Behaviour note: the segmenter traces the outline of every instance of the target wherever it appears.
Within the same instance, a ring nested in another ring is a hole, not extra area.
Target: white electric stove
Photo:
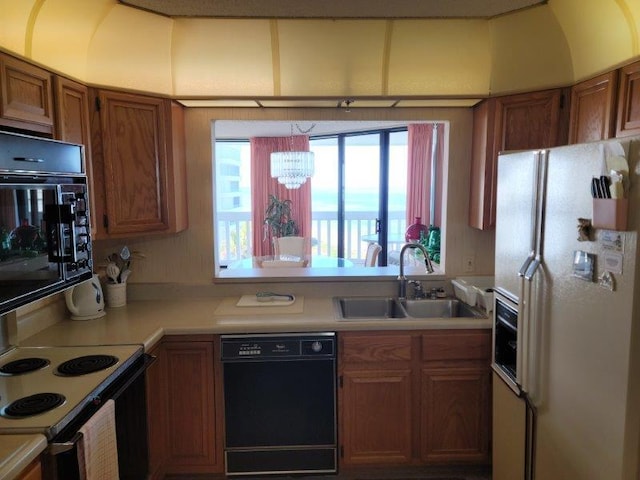
[[[143,354],[142,345],[104,345],[99,346],[45,347],[15,347],[0,355],[0,434],[11,433],[44,433],[50,441],[89,405],[98,404],[103,400],[99,397],[105,389],[115,384]]]

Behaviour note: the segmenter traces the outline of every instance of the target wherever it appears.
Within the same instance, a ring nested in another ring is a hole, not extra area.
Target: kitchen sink
[[[378,319],[401,318],[406,318],[408,315],[397,299],[390,297],[335,297],[333,301],[340,319]]]
[[[466,317],[484,317],[479,311],[456,299],[421,299],[419,300],[403,300],[401,303],[408,315],[415,318]]]
[[[456,299],[438,299],[400,300],[394,297],[334,297],[334,307],[338,320],[412,319],[439,318],[485,318],[482,312]]]

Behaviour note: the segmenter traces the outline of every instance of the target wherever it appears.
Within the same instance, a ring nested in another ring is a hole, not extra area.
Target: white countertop
[[[249,313],[245,313],[244,307],[237,307],[237,313],[215,314],[224,298],[193,298],[182,300],[155,300],[131,302],[125,307],[106,309],[107,315],[98,319],[84,321],[64,320],[26,339],[20,346],[53,346],[125,344],[141,343],[148,350],[165,335],[239,333],[332,331],[363,330],[391,330],[491,328],[491,319],[459,318],[405,319],[337,320],[334,312],[332,299],[328,297],[306,297],[302,313],[286,313],[286,307],[264,307],[264,313],[256,313],[256,308],[251,308]]]
[[[34,460],[43,452],[47,445],[47,441],[44,435],[38,434],[20,434],[18,435],[0,435],[0,479],[5,480],[12,480],[18,477],[21,472]]]
[[[165,335],[286,332],[377,330],[398,330],[491,328],[491,318],[478,319],[468,318],[401,319],[337,320],[331,297],[304,297],[303,310],[292,308],[289,314],[286,306],[266,306],[262,309],[238,307],[220,309],[224,314],[215,313],[222,304],[235,305],[236,298],[191,298],[180,300],[151,300],[130,302],[124,307],[106,309],[107,315],[98,319],[79,321],[67,318],[20,342],[20,346],[58,346],[140,344],[148,351]],[[46,438],[41,435],[0,435],[0,479],[12,479],[46,448]]]

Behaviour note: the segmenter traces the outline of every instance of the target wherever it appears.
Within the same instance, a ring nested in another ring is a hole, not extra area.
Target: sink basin
[[[341,319],[377,319],[400,318],[406,318],[407,314],[397,299],[390,297],[334,297],[334,304],[338,314]]]
[[[485,318],[482,312],[456,299],[434,299],[404,300],[400,301],[394,297],[375,297],[334,297],[334,307],[339,320],[407,319],[446,318]]]
[[[407,313],[410,317],[419,318],[475,317],[483,317],[480,313],[466,304],[456,299],[422,299],[420,300],[405,300],[401,302]]]

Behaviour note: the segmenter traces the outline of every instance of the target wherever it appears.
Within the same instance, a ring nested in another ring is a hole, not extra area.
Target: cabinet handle
[[[44,160],[39,158],[23,157],[14,157],[14,161],[24,162],[35,163],[42,163],[45,161]]]

